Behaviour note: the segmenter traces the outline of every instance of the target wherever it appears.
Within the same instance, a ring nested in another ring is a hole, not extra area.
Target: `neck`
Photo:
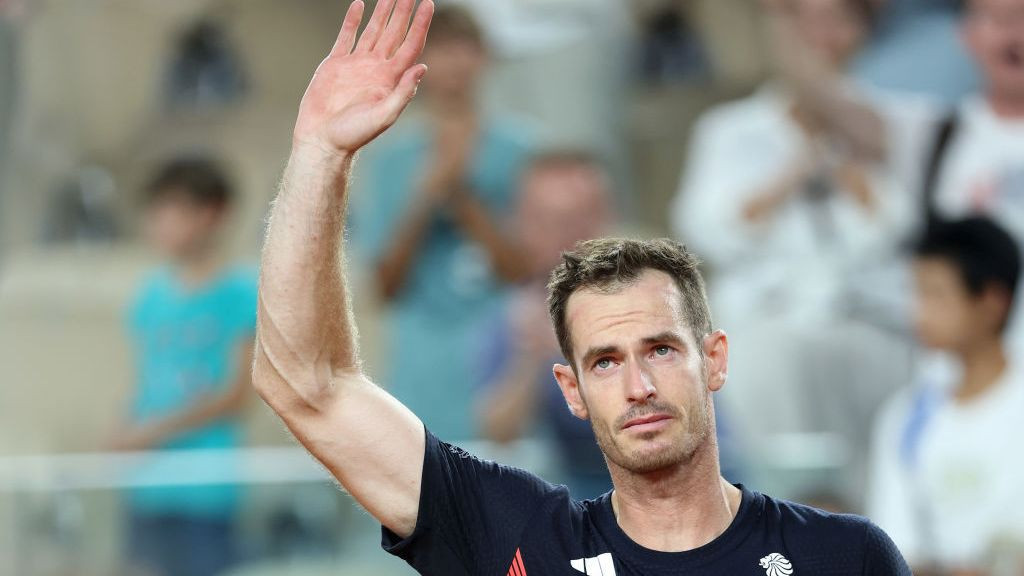
[[[1024,120],[1024,95],[1018,94],[1007,94],[994,91],[990,91],[987,96],[987,101],[996,116],[1005,120]]]
[[[741,499],[741,492],[720,476],[717,446],[712,438],[688,461],[669,469],[646,474],[635,474],[609,463],[615,489],[612,494],[612,506],[619,526],[634,542],[648,549],[667,552],[677,552],[695,549],[712,541],[726,530],[736,515]]]
[[[471,94],[453,94],[451,95],[435,95],[428,99],[427,105],[434,116],[442,119],[449,118],[462,118],[471,116],[475,116],[477,112],[474,99]]]
[[[963,373],[962,380],[954,395],[958,402],[967,402],[982,395],[996,385],[1006,368],[1007,360],[1001,341],[997,338],[990,340],[976,344],[962,354]]]
[[[214,250],[199,250],[182,258],[177,261],[179,281],[185,286],[191,288],[201,285],[212,278],[219,268],[220,264],[220,259]]]

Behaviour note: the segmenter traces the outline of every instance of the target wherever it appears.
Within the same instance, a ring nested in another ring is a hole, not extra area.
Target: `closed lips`
[[[623,427],[624,430],[634,426],[656,422],[669,419],[672,417],[667,414],[656,414],[638,418],[628,421]]]

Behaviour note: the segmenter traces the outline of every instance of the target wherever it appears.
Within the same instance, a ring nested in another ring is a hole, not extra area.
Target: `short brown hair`
[[[487,48],[487,43],[483,30],[471,11],[463,6],[448,4],[437,5],[431,20],[427,44],[428,48],[431,44],[442,43],[448,41],[468,41],[483,49]]]
[[[571,252],[563,253],[561,262],[551,274],[548,285],[548,307],[562,353],[575,370],[571,338],[565,317],[568,300],[574,292],[584,289],[597,289],[611,292],[636,281],[644,270],[655,270],[664,272],[674,280],[682,295],[683,307],[699,350],[703,337],[712,331],[712,321],[703,279],[699,269],[700,260],[680,243],[667,238],[648,240],[617,238],[602,238],[579,242]]]
[[[225,172],[217,161],[203,156],[184,156],[170,160],[159,168],[146,186],[146,201],[151,204],[171,197],[186,199],[200,206],[223,208],[231,204],[234,196],[234,190]]]

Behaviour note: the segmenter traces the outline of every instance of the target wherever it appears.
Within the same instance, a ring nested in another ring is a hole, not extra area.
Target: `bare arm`
[[[477,403],[477,410],[481,431],[484,437],[496,442],[505,443],[519,439],[528,425],[533,421],[531,417],[538,409],[541,382],[538,380],[539,366],[543,359],[523,354],[514,359],[514,364],[491,389],[486,391]]]
[[[502,234],[500,226],[495,223],[485,207],[467,190],[453,197],[453,208],[456,218],[463,230],[485,250],[498,277],[507,282],[515,282],[522,279],[526,273],[521,253],[515,243]]]
[[[816,119],[829,129],[832,134],[846,141],[860,157],[873,161],[881,161],[885,159],[888,147],[884,120],[873,107],[855,94],[844,88],[842,77],[823,62],[803,41],[795,29],[788,11],[786,0],[761,0],[767,11],[770,38],[776,61],[777,71],[788,86],[794,91],[801,106],[815,115]]]
[[[377,262],[375,271],[378,291],[385,300],[393,300],[399,295],[413,266],[420,246],[426,234],[437,204],[432,193],[428,192],[417,199],[396,230],[396,234],[385,252]]]
[[[803,186],[810,177],[813,171],[813,164],[809,161],[810,153],[797,158],[795,162],[788,166],[777,176],[764,185],[746,201],[742,208],[742,216],[746,221],[751,223],[764,221],[774,214],[794,196],[800,193]]]
[[[355,152],[391,125],[410,101],[426,67],[414,63],[421,53],[433,7],[431,0],[422,3],[408,26],[415,0],[380,0],[358,42],[356,37],[364,2],[357,0],[350,7],[334,48],[317,70],[303,98],[294,131],[293,148],[272,213],[262,260],[258,332],[253,378],[257,391],[313,455],[319,459],[351,494],[386,527],[403,537],[411,534],[417,518],[425,435],[420,419],[369,380],[362,372],[341,254],[350,170]]]
[[[436,184],[427,183],[428,188],[406,215],[384,255],[379,259],[375,270],[378,290],[383,298],[390,301],[399,295],[411,270],[431,220],[440,202],[439,197],[448,192],[438,192],[432,187]],[[483,205],[468,192],[450,193],[449,204],[458,225],[486,251],[497,275],[506,282],[513,282],[521,279],[524,273],[521,255],[516,246],[502,234]]]
[[[234,415],[242,410],[249,395],[251,386],[250,369],[253,357],[251,341],[247,340],[239,346],[236,377],[231,386],[221,393],[204,395],[182,410],[163,418],[141,424],[129,424],[117,433],[111,441],[111,448],[119,450],[144,450],[149,449],[189,431],[200,428],[217,420]]]
[[[481,430],[485,437],[498,442],[510,442],[520,438],[541,408],[541,397],[544,385],[553,386],[549,370],[550,360],[559,356],[558,345],[550,325],[543,288],[522,291],[514,301],[508,319],[513,333],[512,348],[509,365],[492,385],[485,388],[477,402],[476,410]],[[549,381],[542,379],[540,374],[548,374]]]
[[[377,262],[375,271],[378,289],[382,297],[389,300],[396,298],[405,284],[431,221],[439,209],[449,209],[457,224],[468,236],[486,251],[497,275],[507,283],[521,279],[524,273],[519,252],[514,244],[503,235],[487,210],[463,183],[473,154],[476,128],[475,121],[443,127],[434,145],[436,157],[432,159],[414,202],[404,217],[395,236]]]

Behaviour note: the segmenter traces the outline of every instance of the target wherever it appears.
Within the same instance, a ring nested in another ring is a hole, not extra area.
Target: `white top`
[[[892,248],[909,223],[910,198],[895,189],[880,170],[869,174],[869,184],[876,198],[875,211],[867,211],[847,192],[835,188],[821,203],[810,200],[807,194],[795,194],[773,214],[753,224],[743,218],[744,205],[767,184],[777,178],[808,149],[807,138],[790,116],[790,98],[769,85],[747,98],[716,107],[700,119],[695,128],[686,172],[672,209],[672,221],[676,234],[713,267],[710,289],[712,305],[724,327],[773,312],[792,318],[827,322],[851,294],[869,284],[867,291],[885,299],[898,292],[868,273]]]
[[[880,414],[874,429],[871,476],[867,496],[867,515],[890,535],[911,564],[937,562],[952,569],[983,566],[989,548],[997,538],[1024,539],[1024,445],[1024,375],[1011,365],[995,387],[982,396],[965,404],[954,402],[950,392],[961,378],[951,361],[942,357],[927,361],[915,386],[892,397]]]

